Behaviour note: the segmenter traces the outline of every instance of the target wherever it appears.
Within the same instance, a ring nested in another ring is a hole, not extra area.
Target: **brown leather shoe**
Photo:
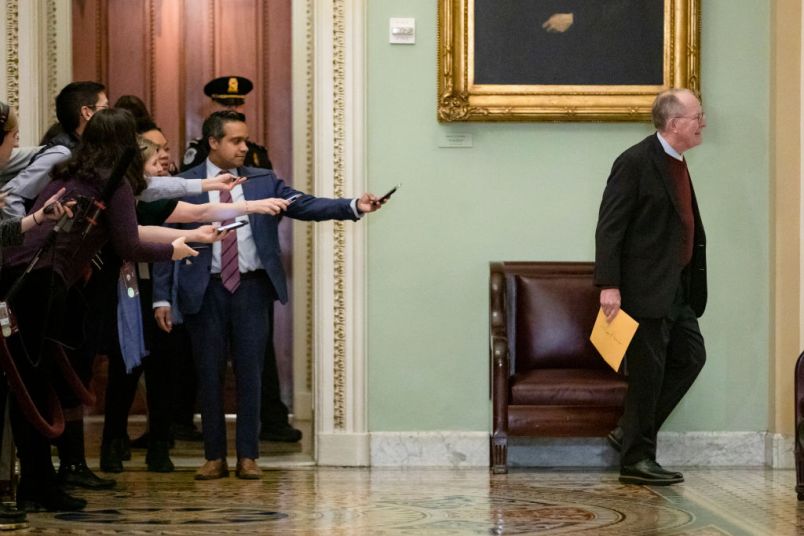
[[[239,458],[236,467],[236,476],[241,479],[248,479],[253,480],[260,479],[262,472],[254,459],[248,458]]]
[[[227,464],[225,459],[219,459],[215,460],[207,460],[197,471],[195,475],[195,480],[210,480],[228,477],[229,473]]]

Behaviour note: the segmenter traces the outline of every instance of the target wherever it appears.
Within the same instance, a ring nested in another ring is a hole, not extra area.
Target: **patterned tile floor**
[[[800,507],[794,491],[795,475],[793,470],[739,469],[685,469],[685,484],[664,488],[619,485],[615,471],[516,470],[506,475],[490,475],[487,470],[409,469],[347,469],[314,467],[310,458],[309,432],[301,445],[263,444],[263,480],[244,482],[233,477],[204,483],[193,480],[193,472],[201,458],[200,444],[179,442],[172,455],[180,470],[166,475],[145,472],[142,451],[136,451],[125,472],[119,475],[117,489],[105,492],[76,491],[90,503],[81,513],[31,514],[25,534],[138,535],[268,534],[293,535],[570,535],[579,534],[614,536],[635,534],[689,536],[785,535],[804,534],[804,500]]]
[[[38,514],[29,515],[29,534],[168,534],[172,535],[229,534],[425,535],[559,535],[582,534],[605,535],[652,534],[709,536],[714,535],[784,535],[804,532],[804,520],[793,490],[793,471],[687,469],[687,483],[669,488],[653,488],[619,485],[614,472],[520,471],[493,476],[484,470],[385,470],[316,468],[266,470],[262,481],[241,481],[233,478],[197,483],[188,469],[157,476],[139,469],[123,473],[114,492],[79,492],[90,504],[82,513]]]

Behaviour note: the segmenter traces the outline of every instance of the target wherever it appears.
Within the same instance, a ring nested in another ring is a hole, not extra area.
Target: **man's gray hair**
[[[683,111],[683,105],[678,98],[678,95],[685,92],[689,92],[689,90],[684,88],[674,88],[662,92],[657,95],[652,108],[652,118],[653,124],[658,131],[664,131],[670,118],[679,116]]]

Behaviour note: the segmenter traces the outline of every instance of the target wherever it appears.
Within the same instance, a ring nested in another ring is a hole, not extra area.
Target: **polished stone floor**
[[[306,439],[300,444],[263,443],[260,463],[266,471],[261,481],[243,481],[233,478],[204,482],[194,481],[193,472],[202,458],[199,443],[178,442],[172,455],[180,470],[166,475],[145,472],[142,451],[136,451],[125,472],[119,475],[117,489],[105,492],[75,492],[90,502],[84,513],[31,514],[25,534],[140,535],[312,534],[333,535],[617,535],[804,535],[804,500],[800,507],[794,491],[795,475],[793,470],[685,468],[685,484],[663,488],[620,485],[614,471],[515,470],[506,475],[490,475],[487,470],[318,468],[312,464],[309,424],[301,423]],[[96,457],[89,462],[97,467]]]

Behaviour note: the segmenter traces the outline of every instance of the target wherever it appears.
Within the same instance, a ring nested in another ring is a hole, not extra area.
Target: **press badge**
[[[128,297],[133,298],[139,294],[135,265],[131,262],[125,262],[121,268],[121,277],[125,285]]]
[[[0,331],[5,339],[9,337],[13,334],[17,332],[17,328],[15,319],[10,309],[5,301],[0,301]]]

